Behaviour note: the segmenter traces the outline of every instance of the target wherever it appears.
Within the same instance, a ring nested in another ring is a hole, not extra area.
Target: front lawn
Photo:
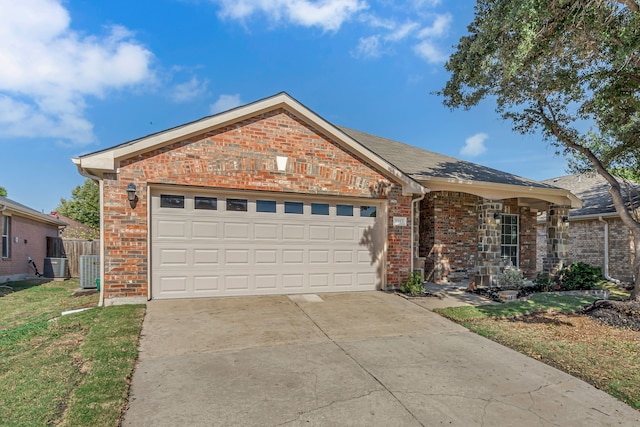
[[[577,377],[581,378],[635,408],[640,410],[640,331],[608,326],[589,316],[580,313],[582,308],[592,303],[596,299],[586,296],[570,296],[551,294],[538,294],[525,301],[512,302],[494,306],[458,307],[433,310],[463,325],[472,331],[544,362]]]
[[[15,291],[0,298],[0,347],[2,355],[0,361],[0,426],[58,425],[71,426],[86,425],[117,426],[126,403],[130,376],[137,357],[138,339],[145,311],[144,305],[97,308],[98,294],[72,298],[71,292],[78,287],[77,279],[63,282],[32,281],[11,283]],[[61,316],[62,311],[93,307],[87,311]]]

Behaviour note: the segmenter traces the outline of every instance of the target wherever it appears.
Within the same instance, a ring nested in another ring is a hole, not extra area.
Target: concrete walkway
[[[640,426],[640,413],[606,394],[575,378],[472,333],[401,296],[379,292],[291,296],[232,298],[150,302],[143,327],[140,358],[133,379],[129,406],[123,426],[424,426],[441,425],[464,426]]]

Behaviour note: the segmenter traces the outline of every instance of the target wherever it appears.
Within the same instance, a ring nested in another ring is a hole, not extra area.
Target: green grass
[[[457,322],[463,322],[471,319],[497,317],[506,317],[523,315],[538,311],[545,311],[552,310],[567,313],[573,312],[593,302],[596,298],[588,296],[570,296],[555,294],[535,294],[525,301],[512,302],[498,305],[470,306],[453,307],[449,308],[435,309],[435,311]]]
[[[60,317],[60,312],[97,305],[97,295],[72,297],[71,292],[78,287],[77,279],[63,282],[29,282],[11,283],[15,291],[0,298],[0,347],[3,356],[0,361],[0,425],[7,426],[61,425],[70,426],[88,425],[105,426],[117,426],[128,395],[129,380],[137,355],[137,343],[145,310],[144,306],[123,306],[93,309]]]
[[[538,294],[526,301],[512,302],[499,305],[472,307],[456,307],[433,310],[463,325],[472,331],[555,367],[590,383],[635,408],[640,409],[640,332],[607,326],[583,315],[577,314],[577,310],[591,303],[595,298],[584,296],[566,296],[554,294]],[[617,294],[621,299],[625,299],[623,294]]]

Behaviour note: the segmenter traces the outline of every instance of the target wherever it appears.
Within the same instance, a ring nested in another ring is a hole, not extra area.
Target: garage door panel
[[[336,226],[334,231],[335,233],[335,241],[353,241],[355,234],[355,227],[351,226]]]
[[[193,264],[196,266],[219,266],[219,250],[215,249],[194,249],[194,259]]]
[[[232,250],[225,250],[225,260],[226,264],[241,265],[245,265],[245,266],[249,264],[249,249],[234,249]]]
[[[282,229],[283,240],[305,240],[305,226],[301,225],[283,224]]]
[[[284,288],[289,290],[296,289],[304,289],[304,274],[297,273],[299,274],[283,274],[282,279]]]
[[[236,295],[273,294],[370,290],[379,289],[383,270],[380,259],[384,259],[384,226],[376,225],[382,218],[359,218],[359,201],[346,202],[354,207],[354,216],[336,216],[336,202],[326,198],[312,202],[330,206],[328,216],[325,209],[312,214],[311,201],[304,202],[303,214],[285,213],[284,201],[300,202],[285,195],[249,196],[243,193],[216,194],[184,189],[185,202],[183,209],[159,208],[158,198],[162,190],[152,190],[151,283],[153,298],[182,298]],[[194,195],[217,198],[218,210],[195,209]],[[247,200],[247,211],[225,211],[226,198]],[[276,200],[276,213],[269,204],[270,211],[256,211],[257,200]],[[384,206],[381,202],[366,201],[366,206],[377,204],[379,217],[383,217]],[[362,245],[360,240],[366,240],[371,247]],[[380,255],[372,258],[371,251]]]
[[[194,292],[204,292],[219,291],[219,277],[216,275],[194,275],[193,279],[194,285]]]
[[[299,265],[304,263],[304,250],[300,249],[295,250],[283,250],[283,264],[295,264]]]
[[[192,231],[191,235],[193,239],[217,239],[219,236],[219,222],[212,222],[192,221]]]
[[[249,290],[249,275],[246,274],[242,275],[227,275],[224,277],[225,285],[226,289],[235,291],[244,290],[246,291]]]
[[[256,274],[255,279],[256,289],[261,290],[277,290],[278,276],[275,274]]]
[[[327,265],[330,261],[330,251],[327,249],[315,249],[309,251],[309,262],[312,264],[323,264]]]
[[[176,238],[183,239],[187,237],[186,228],[187,223],[183,220],[179,221],[175,220],[159,220],[156,224],[156,234],[159,239],[169,239]]]
[[[224,239],[249,239],[250,233],[250,228],[249,224],[245,223],[240,223],[230,222],[228,223],[224,223],[223,228],[224,226]]]
[[[187,249],[162,249],[159,254],[160,260],[160,266],[187,266]]]
[[[278,226],[279,225],[275,224],[258,223],[254,225],[254,238],[257,240],[276,240],[278,237]]]

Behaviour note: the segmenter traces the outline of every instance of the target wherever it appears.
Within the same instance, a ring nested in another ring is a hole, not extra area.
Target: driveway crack
[[[426,426],[420,420],[398,397],[394,392],[390,389],[373,373],[364,366],[350,353],[330,336],[326,332],[298,303],[297,301],[294,301],[295,306],[324,334],[326,338],[330,341],[348,357],[361,369],[365,372],[386,391],[390,394],[401,407],[421,426]],[[375,391],[373,391],[366,394],[369,395]]]

